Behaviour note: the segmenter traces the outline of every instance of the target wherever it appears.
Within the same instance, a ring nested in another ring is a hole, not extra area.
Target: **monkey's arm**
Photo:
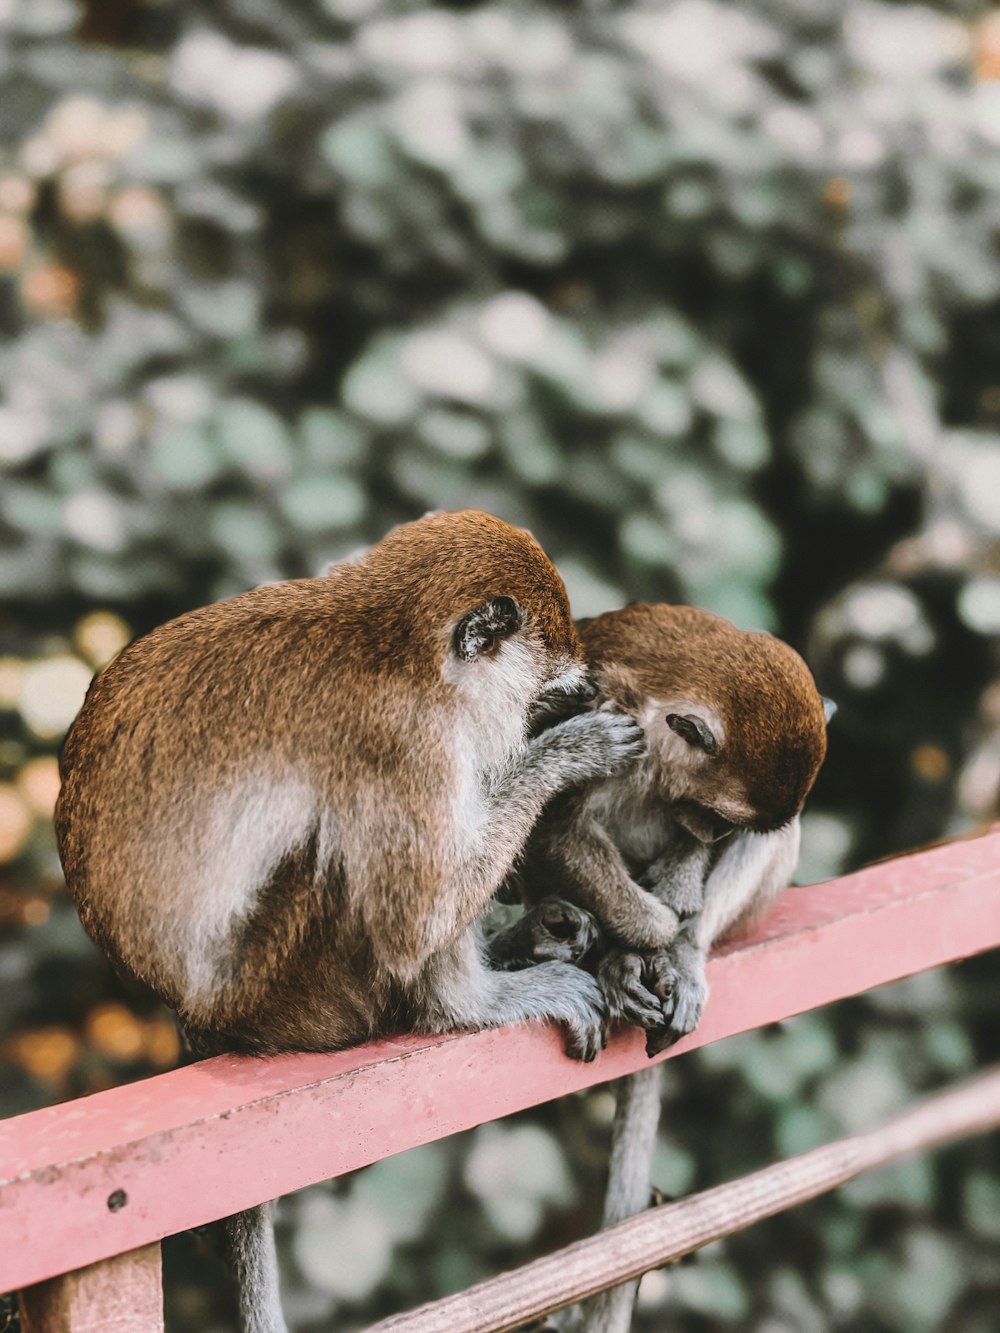
[[[685,830],[678,827],[671,847],[653,862],[639,878],[639,883],[683,918],[695,915],[703,906],[706,881],[715,852],[713,844],[701,842]]]
[[[700,1020],[708,994],[705,967],[712,943],[766,908],[790,880],[798,856],[800,828],[798,816],[787,825],[766,835],[744,831],[734,834],[725,844],[706,881],[703,910],[684,922],[670,948],[645,960],[644,983],[663,1003],[667,1023],[648,1032],[647,1053],[652,1056],[694,1030]]]
[[[694,937],[706,951],[716,941],[763,912],[790,881],[798,859],[801,834],[800,818],[796,817],[783,827],[765,834],[742,831],[727,839],[706,880],[703,908],[693,922]]]
[[[619,944],[634,948],[663,948],[675,937],[679,923],[679,917],[672,907],[660,901],[632,878],[622,857],[608,833],[587,811],[585,806],[565,823],[546,825],[531,846],[538,859],[532,870],[535,881],[544,873],[552,878],[557,889],[592,912],[607,931]]]
[[[608,775],[644,752],[643,732],[630,717],[608,709],[575,716],[550,728],[530,742],[505,771],[483,792],[476,784],[472,791],[456,789],[453,835],[446,841],[447,855],[438,847],[425,847],[414,865],[379,863],[372,882],[410,884],[409,895],[381,893],[370,898],[363,909],[372,916],[368,932],[380,961],[402,978],[415,975],[436,951],[448,945],[477,920],[521,852],[545,805],[566,788]],[[398,837],[371,840],[373,847],[407,845],[407,839]],[[414,825],[408,843],[421,847],[421,831]],[[384,821],[393,817],[393,811],[382,809],[377,816]],[[469,831],[470,811],[476,827]],[[368,855],[370,866],[377,852]]]

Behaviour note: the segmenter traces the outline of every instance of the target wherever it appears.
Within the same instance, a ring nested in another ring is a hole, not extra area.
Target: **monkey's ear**
[[[838,709],[838,705],[832,700],[825,696],[821,696],[824,712],[825,719],[828,724]]]
[[[492,656],[503,641],[521,628],[524,620],[523,612],[514,599],[502,596],[484,603],[461,618],[454,632],[452,644],[456,656],[463,661],[471,661],[482,656]]]
[[[703,750],[710,755],[715,755],[718,750],[717,738],[704,720],[693,715],[668,714],[665,719],[668,725],[690,745]]]

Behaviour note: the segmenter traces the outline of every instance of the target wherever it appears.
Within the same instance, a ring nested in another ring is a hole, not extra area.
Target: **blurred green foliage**
[[[132,634],[184,609],[266,579],[310,573],[426,509],[474,504],[530,526],[559,563],[581,616],[636,598],[689,600],[792,639],[840,705],[829,757],[805,823],[805,880],[995,817],[1000,760],[1000,24],[980,6],[778,0],[424,5],[383,0],[117,0],[0,2],[0,579],[5,606],[0,625],[0,1110],[10,1113],[173,1063],[177,1042],[158,1007],[113,979],[85,939],[63,894],[50,831],[57,745],[92,673]],[[610,1102],[602,1091],[427,1148],[282,1204],[289,1308],[301,1328],[351,1327],[577,1236],[595,1226]],[[999,1290],[996,1153],[980,1142],[884,1172],[645,1281],[637,1328],[800,1330],[994,1329]],[[997,1054],[988,960],[932,975],[690,1056],[669,1070],[659,1180],[669,1190],[695,1189],[856,1126]],[[172,1317],[178,1330],[224,1329],[232,1315],[209,1263],[183,1238],[170,1254]]]

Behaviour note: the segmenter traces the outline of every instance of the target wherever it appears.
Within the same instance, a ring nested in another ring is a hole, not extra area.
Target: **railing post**
[[[20,1293],[21,1333],[164,1333],[160,1243],[153,1243],[24,1289]]]

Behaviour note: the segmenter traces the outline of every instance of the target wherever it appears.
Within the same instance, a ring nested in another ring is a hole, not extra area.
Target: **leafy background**
[[[562,568],[579,615],[638,598],[691,601],[791,639],[839,705],[828,760],[807,814],[801,878],[807,882],[996,817],[1000,768],[1000,21],[981,5],[772,0],[421,5],[383,0],[0,0],[0,588],[0,1113],[12,1114],[171,1066],[180,1056],[170,1016],[113,977],[82,933],[63,891],[50,828],[58,745],[92,674],[132,636],[185,609],[269,578],[310,573],[427,508],[475,504],[531,527]],[[596,1224],[611,1098],[601,1089],[417,1151],[282,1201],[280,1231],[289,1312],[298,1329],[351,1328],[586,1233]],[[1000,1301],[1000,1184],[995,1146],[984,1140],[878,1173],[643,1282],[639,1330],[993,1330]],[[670,1193],[697,1189],[859,1126],[997,1055],[993,966],[987,956],[704,1050],[668,1067],[657,1182]],[[185,1237],[168,1247],[170,1328],[206,1333],[232,1328],[232,1297],[212,1261]]]

